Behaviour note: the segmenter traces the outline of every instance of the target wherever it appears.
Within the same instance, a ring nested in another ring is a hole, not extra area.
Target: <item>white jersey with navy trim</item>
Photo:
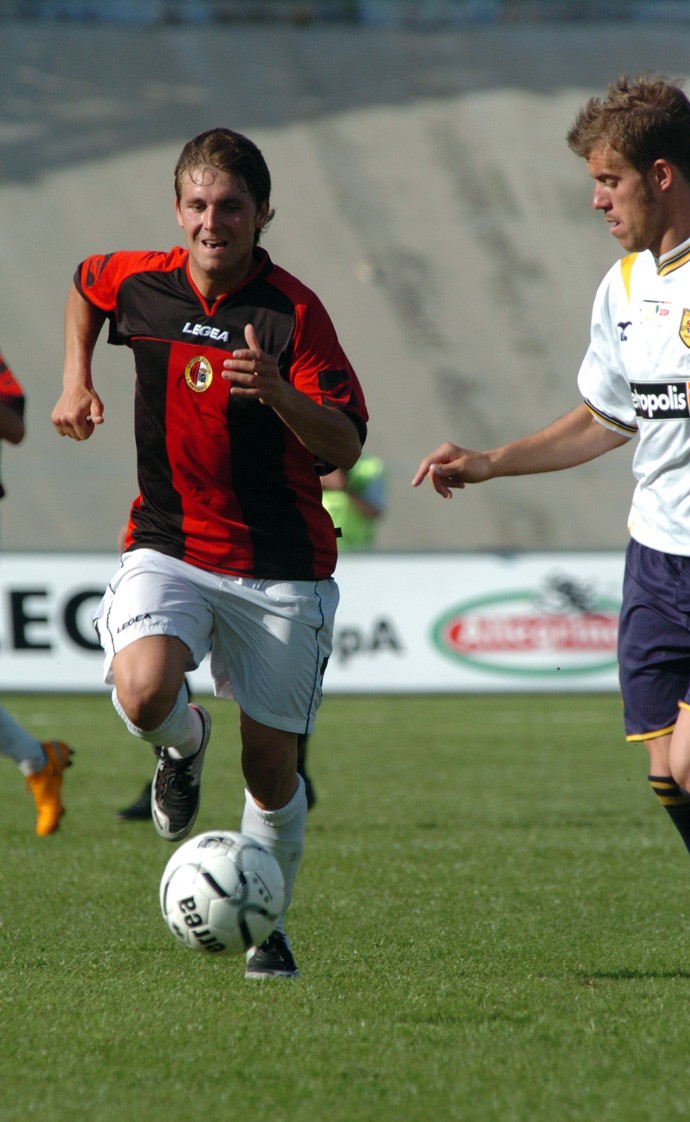
[[[642,544],[667,553],[690,555],[690,240],[657,260],[649,251],[628,256],[611,268],[599,288],[593,305],[590,346],[579,371],[578,385],[587,406],[603,425],[630,437],[638,435],[632,470],[637,481],[628,522],[629,534]]]

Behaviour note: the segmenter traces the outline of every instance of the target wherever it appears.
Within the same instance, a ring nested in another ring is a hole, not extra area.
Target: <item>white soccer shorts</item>
[[[270,727],[299,733],[311,731],[322,693],[322,676],[332,649],[333,623],[340,593],[334,579],[307,581],[262,580],[209,572],[149,549],[139,549],[126,554],[93,618],[105,655],[104,682],[113,685],[112,657],[130,643],[149,635],[177,636],[190,650],[188,669],[193,671],[211,651],[211,674],[216,696],[233,697],[249,717]]]

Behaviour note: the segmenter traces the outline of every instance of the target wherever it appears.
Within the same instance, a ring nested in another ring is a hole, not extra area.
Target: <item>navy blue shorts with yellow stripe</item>
[[[679,704],[690,707],[690,557],[668,554],[650,548],[631,539],[627,549],[618,639],[619,669],[626,737],[630,742],[652,739],[671,732],[677,719]]]

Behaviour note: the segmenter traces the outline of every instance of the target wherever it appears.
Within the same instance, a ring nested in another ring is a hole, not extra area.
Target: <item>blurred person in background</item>
[[[338,541],[338,553],[361,552],[374,548],[379,521],[386,509],[387,497],[386,471],[383,460],[378,457],[363,455],[349,471],[339,468],[322,476],[322,501],[334,524]],[[304,780],[309,809],[317,802],[315,786],[307,767],[307,758],[309,735],[305,733],[298,736],[298,769]]]
[[[322,476],[323,502],[333,521],[338,535],[338,553],[367,550],[374,547],[379,521],[385,512],[387,500],[387,488],[385,467],[382,459],[374,456],[362,456],[350,471],[339,469]]]

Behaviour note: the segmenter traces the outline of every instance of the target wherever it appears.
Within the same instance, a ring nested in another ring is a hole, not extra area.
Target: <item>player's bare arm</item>
[[[20,415],[12,408],[4,404],[0,403],[0,440],[4,440],[11,444],[18,445],[22,440],[25,434],[25,428],[24,423]]]
[[[104,423],[103,404],[93,387],[91,372],[91,363],[96,343],[106,317],[104,313],[88,302],[72,284],[68,297],[65,316],[65,354],[63,374],[63,391],[51,415],[52,422],[58,433],[79,441],[87,439],[91,436],[95,426]]]
[[[355,464],[361,452],[361,444],[356,427],[346,415],[337,410],[323,406],[295,388],[280,376],[276,359],[261,349],[253,325],[247,325],[245,333],[248,348],[235,350],[232,359],[224,362],[223,378],[232,381],[231,394],[256,400],[273,409],[306,448],[317,457],[347,470]]]
[[[627,442],[628,437],[607,428],[598,421],[583,403],[538,432],[488,451],[472,451],[447,442],[423,459],[412,481],[412,486],[418,486],[428,476],[436,492],[444,498],[452,497],[453,489],[462,489],[466,484],[483,482],[493,478],[551,472],[566,469],[589,461]]]

